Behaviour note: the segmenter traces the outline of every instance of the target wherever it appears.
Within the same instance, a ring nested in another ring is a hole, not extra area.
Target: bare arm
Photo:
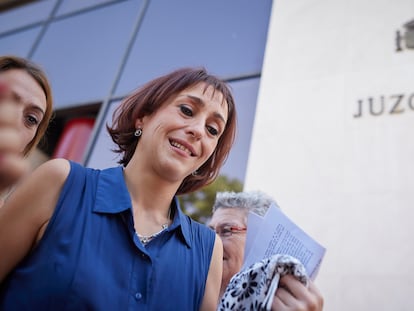
[[[219,297],[219,294],[222,276],[223,249],[222,241],[221,241],[220,237],[216,234],[215,242],[211,261],[208,275],[205,290],[203,301],[200,310],[205,311],[209,311],[216,310]]]
[[[272,306],[272,310],[276,310],[280,311],[287,310],[310,311],[321,311],[323,308],[323,298],[321,294],[313,282],[310,281],[309,286],[310,287],[306,287],[300,282],[290,275],[285,275],[287,276],[282,277],[279,284],[280,287],[277,290],[273,302]]]
[[[0,284],[11,270],[24,258],[34,245],[35,241],[40,238],[39,233],[42,226],[48,222],[53,213],[62,187],[68,175],[70,168],[69,162],[62,159],[48,161],[39,167],[21,183],[0,210],[0,252],[1,256],[0,265]]]

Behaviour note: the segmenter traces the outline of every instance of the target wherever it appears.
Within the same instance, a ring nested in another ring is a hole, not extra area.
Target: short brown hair
[[[206,83],[205,91],[210,86],[223,95],[223,101],[227,102],[228,110],[228,117],[224,131],[220,137],[215,150],[208,160],[198,169],[196,176],[190,175],[185,178],[177,191],[177,194],[182,194],[194,191],[214,181],[218,174],[229,153],[235,138],[236,126],[236,114],[234,98],[229,87],[226,82],[213,75],[207,73],[206,68],[182,68],[155,79],[147,83],[127,97],[123,101],[115,111],[113,117],[113,123],[112,127],[107,126],[108,131],[118,148],[113,151],[124,154],[119,163],[126,166],[134,154],[138,141],[134,135],[136,119],[149,115],[155,112],[173,96],[186,89],[201,83]]]
[[[37,65],[27,59],[15,56],[9,55],[7,56],[0,56],[0,72],[4,72],[9,70],[16,69],[23,70],[29,74],[39,84],[43,91],[45,95],[46,99],[46,110],[42,120],[39,125],[35,134],[33,138],[24,149],[24,155],[27,155],[31,150],[35,148],[43,137],[46,131],[52,116],[53,108],[53,103],[51,87],[48,79],[44,71]]]

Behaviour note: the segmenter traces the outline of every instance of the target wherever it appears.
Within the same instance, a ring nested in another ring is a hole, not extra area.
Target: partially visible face
[[[223,95],[219,92],[215,92],[211,86],[204,92],[205,84],[201,83],[193,87],[184,90],[172,98],[153,114],[137,120],[135,126],[142,128],[143,132],[138,144],[136,154],[147,163],[161,176],[173,182],[181,183],[183,179],[204,164],[215,150],[219,139],[223,132],[227,121],[228,113],[227,103],[223,101]]]
[[[25,148],[32,140],[35,136],[39,125],[44,116],[47,106],[46,97],[41,87],[33,77],[23,70],[19,69],[13,69],[1,72],[0,73],[0,105],[8,105],[13,108],[15,117],[11,123],[14,127],[19,136],[19,149],[22,153]]]
[[[246,231],[234,233],[230,236],[226,237],[222,237],[223,247],[223,271],[220,295],[224,295],[223,294],[231,278],[242,268],[244,256],[244,250],[246,239]],[[208,226],[215,230],[224,226],[239,227],[246,228],[246,218],[244,210],[237,208],[219,208],[214,213]]]

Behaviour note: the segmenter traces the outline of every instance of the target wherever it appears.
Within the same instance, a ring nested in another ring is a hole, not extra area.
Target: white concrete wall
[[[354,310],[414,310],[414,72],[414,49],[404,49],[396,53],[395,34],[397,30],[404,32],[404,24],[414,19],[414,0],[276,0],[273,6],[263,72],[245,184],[245,190],[261,189],[273,195],[287,215],[328,249],[316,283],[325,296],[325,311]],[[372,116],[368,110],[369,98],[373,98],[375,110],[379,108],[384,99],[385,111],[379,116]],[[364,111],[361,117],[357,117],[358,101],[362,101]],[[398,113],[389,114],[399,98]]]

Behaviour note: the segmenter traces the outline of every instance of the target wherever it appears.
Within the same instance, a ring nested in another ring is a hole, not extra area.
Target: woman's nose
[[[188,130],[188,134],[198,140],[199,139],[202,137],[202,126],[198,124],[194,124],[190,126],[189,126]]]

